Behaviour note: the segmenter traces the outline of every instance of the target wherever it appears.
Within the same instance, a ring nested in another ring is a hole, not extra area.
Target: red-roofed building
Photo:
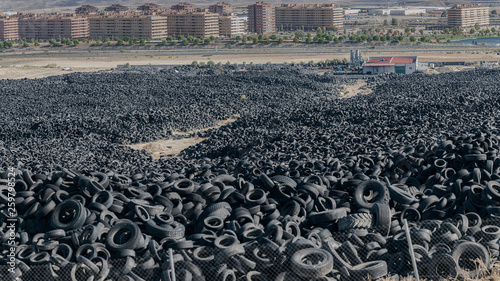
[[[363,66],[363,74],[372,74],[393,73],[410,74],[416,71],[416,69],[418,62],[418,57],[414,56],[410,57],[370,57],[368,61]]]

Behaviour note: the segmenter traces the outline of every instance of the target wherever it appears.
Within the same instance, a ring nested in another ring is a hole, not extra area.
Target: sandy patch
[[[159,140],[151,142],[134,144],[127,146],[135,150],[144,150],[151,155],[153,159],[168,158],[177,157],[181,151],[189,147],[197,144],[201,142],[207,138],[193,137],[177,139],[169,139]],[[195,133],[209,130],[218,128],[236,121],[239,115],[234,115],[233,118],[230,118],[220,121],[214,126],[202,129],[194,130],[186,132],[173,132],[173,135],[189,135]]]
[[[359,79],[361,80],[357,80],[357,82],[353,84],[345,84],[340,86],[340,91],[339,89],[340,94],[340,98],[349,98],[355,96],[359,94],[364,95],[369,94],[373,92],[373,89],[367,85],[366,81]]]

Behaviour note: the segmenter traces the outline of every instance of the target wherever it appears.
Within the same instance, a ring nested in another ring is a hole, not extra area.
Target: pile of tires
[[[0,170],[0,236],[4,247],[0,255],[0,280],[169,280],[172,263],[178,280],[357,280],[414,275],[403,223],[407,220],[419,275],[434,281],[443,278],[472,278],[487,275],[498,260],[500,245],[500,138],[495,126],[500,113],[496,91],[500,83],[497,70],[481,70],[432,76],[418,74],[407,76],[393,75],[369,80],[377,88],[373,94],[342,100],[336,98],[336,83],[351,82],[346,77],[331,81],[329,76],[303,75],[296,69],[246,73],[182,68],[177,71],[132,71],[92,74],[76,74],[33,80],[0,80],[0,91],[12,107],[0,103],[0,156],[2,167],[14,167],[14,196],[7,191],[12,178],[6,170]],[[171,131],[194,129],[210,125],[233,114],[241,116],[235,123],[197,134],[207,140],[184,151],[180,158],[153,160],[144,152],[130,150],[122,145],[121,141],[141,141],[174,136]],[[9,205],[13,201],[17,207],[15,269],[9,272]],[[42,105],[41,109],[25,106],[29,102]],[[245,92],[255,86],[251,95]]]

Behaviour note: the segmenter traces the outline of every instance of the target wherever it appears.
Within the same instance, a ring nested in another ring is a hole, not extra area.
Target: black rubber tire
[[[63,202],[56,206],[56,207],[52,214],[50,221],[50,226],[55,229],[70,230],[81,228],[84,224],[87,218],[87,212],[84,206],[79,202],[75,200],[70,199]],[[70,215],[72,215],[69,221],[65,218]]]
[[[367,180],[358,185],[355,190],[353,199],[355,204],[360,208],[364,208],[368,209],[372,208],[375,203],[388,204],[390,199],[389,191],[385,185],[381,182],[374,180]],[[371,198],[369,203],[365,196],[365,192],[369,190],[377,192],[376,198]]]
[[[138,226],[134,223],[130,221],[120,221],[113,226],[109,231],[106,237],[106,244],[110,250],[132,249],[135,250],[143,245],[145,241],[141,231]]]
[[[383,236],[387,237],[390,233],[391,227],[391,216],[392,218],[391,210],[389,206],[390,205],[384,204],[376,203],[371,209],[370,211],[373,216],[373,223],[375,230],[375,231],[380,232]]]
[[[291,268],[294,273],[304,278],[316,278],[325,276],[333,270],[333,263],[334,263],[332,255],[328,252],[326,250],[314,248],[309,248],[300,250],[294,253],[290,260],[291,262]],[[314,264],[308,264],[304,261],[307,259],[312,259],[315,261],[320,263]]]
[[[468,278],[476,278],[480,275],[482,271],[478,270],[476,263],[473,261],[477,259],[483,260],[482,261],[487,270],[489,270],[491,258],[489,253],[487,249],[482,245],[476,242],[463,242],[456,245],[453,250],[451,255],[456,262],[458,266],[458,271],[459,275]]]
[[[355,229],[368,229],[372,227],[373,223],[373,217],[371,214],[363,213],[354,213],[356,214],[348,215],[339,219],[338,223],[338,227],[339,231],[349,231]]]
[[[352,267],[353,268],[348,269],[351,280],[364,280],[371,277],[371,280],[377,280],[384,277],[388,274],[388,269],[386,261],[377,260],[379,261],[374,261],[360,264]]]

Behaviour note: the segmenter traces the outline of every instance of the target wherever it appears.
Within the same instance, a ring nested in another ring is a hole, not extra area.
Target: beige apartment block
[[[196,6],[192,4],[184,2],[171,6],[171,10],[178,11],[186,11],[191,12],[196,11]]]
[[[88,5],[84,5],[80,7],[75,9],[75,14],[86,15],[95,14],[99,13],[99,9],[96,7]]]
[[[244,34],[244,23],[243,19],[240,18],[233,14],[234,15],[223,15],[219,16],[219,32],[220,36],[226,36],[233,37]]]
[[[451,27],[472,27],[477,23],[482,26],[490,25],[489,16],[489,8],[485,7],[480,4],[474,4],[472,5],[456,5],[451,8],[447,10],[447,14],[448,24]]]
[[[219,37],[219,23],[218,14],[206,12],[195,12],[180,11],[176,12],[161,14],[167,18],[168,28],[168,35],[173,36],[178,36],[180,35],[198,37],[208,37],[212,36]]]
[[[251,33],[256,33],[260,34],[271,33],[275,32],[276,30],[275,6],[267,3],[261,2],[256,3],[248,6],[248,31]]]
[[[19,32],[19,37],[23,39],[27,39],[44,40],[64,38],[82,39],[89,37],[89,23],[87,17],[73,16],[51,15],[21,15],[18,20]]]
[[[216,13],[222,15],[235,13],[235,7],[231,4],[223,2],[219,2],[216,4],[210,5],[208,11],[212,13]]]
[[[157,12],[163,10],[163,9],[160,5],[152,3],[146,3],[146,4],[139,6],[138,6],[137,10],[144,12]]]
[[[3,41],[8,41],[15,40],[19,39],[18,26],[18,20],[17,18],[13,18],[3,17],[5,18],[0,18],[0,40]]]
[[[126,6],[125,6],[118,4],[114,4],[110,6],[105,8],[104,11],[109,12],[125,12],[129,10],[130,9]]]
[[[316,29],[319,27],[331,28],[333,26],[340,28],[343,26],[343,9],[335,7],[336,6],[332,4],[316,5],[298,5],[284,4],[276,8],[276,26],[279,30],[282,26],[284,30],[291,30],[302,29],[309,30]]]
[[[164,39],[167,35],[167,18],[160,16],[136,15],[129,14],[131,15],[110,15],[94,17],[89,18],[90,38],[98,38],[102,39],[107,38],[111,39],[116,37],[121,38],[127,37],[141,39]]]

